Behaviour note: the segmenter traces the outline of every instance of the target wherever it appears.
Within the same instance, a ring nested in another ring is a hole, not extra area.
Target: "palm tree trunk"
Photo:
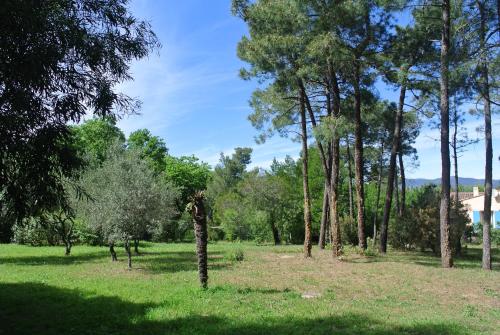
[[[208,284],[208,264],[207,245],[208,239],[207,226],[206,213],[204,203],[204,196],[203,192],[198,192],[193,196],[193,200],[191,204],[191,209],[194,226],[198,264],[198,270],[200,283],[202,288],[206,289]]]
[[[449,56],[450,34],[450,0],[443,0],[442,5],[442,26],[441,57],[441,61],[440,96],[441,124],[441,165],[442,170],[441,179],[441,193],[440,216],[440,243],[442,267],[450,269],[453,265],[450,243],[450,167],[449,132]]]

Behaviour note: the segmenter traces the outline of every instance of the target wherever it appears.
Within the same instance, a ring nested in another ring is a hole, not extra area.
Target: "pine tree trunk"
[[[400,90],[400,94],[398,106],[395,116],[393,139],[389,163],[389,167],[387,181],[387,187],[384,208],[383,217],[380,234],[380,253],[387,253],[388,226],[390,218],[394,186],[394,181],[396,173],[396,156],[399,150],[404,104],[406,92],[406,84],[408,68],[402,68],[404,75],[403,81]]]
[[[454,129],[452,139],[453,159],[454,169],[455,189],[455,200],[454,202],[455,218],[459,217],[459,185],[458,162],[457,142],[458,132],[458,120],[457,107],[455,103],[454,110],[453,121]],[[456,255],[461,255],[462,246],[461,243],[461,238],[462,237],[458,236],[456,243],[455,249]]]
[[[395,171],[394,186],[394,190],[395,206],[397,215],[399,216],[400,210],[400,206],[399,187],[399,183],[398,168],[397,166]]]
[[[339,257],[342,253],[342,246],[340,226],[338,208],[338,195],[339,173],[340,170],[339,165],[339,152],[340,150],[339,139],[337,136],[334,140],[333,149],[333,158],[334,156],[332,167],[332,192],[330,208],[331,224],[332,246],[333,257]]]
[[[441,162],[442,167],[441,182],[440,226],[440,243],[442,267],[450,269],[453,265],[450,243],[450,163],[449,140],[449,57],[450,33],[450,0],[443,0],[442,5],[442,24],[441,61],[440,96],[441,124]]]
[[[320,232],[318,245],[320,249],[324,249],[325,247],[326,233],[327,227],[329,220],[329,206],[330,208],[328,193],[328,184],[325,182],[323,198],[322,210],[322,214],[320,228]]]
[[[331,182],[330,207],[330,224],[332,247],[332,254],[334,258],[340,256],[342,252],[342,246],[340,224],[339,220],[338,201],[339,196],[338,192],[339,186],[340,162],[340,139],[336,129],[333,130],[331,147],[332,157],[330,170],[331,174],[330,178]],[[333,115],[337,120],[340,116],[340,90],[336,74],[332,71],[330,66],[332,84],[331,82],[332,93]]]
[[[136,255],[139,255],[139,241],[138,239],[134,239],[134,251]]]
[[[300,114],[301,120],[302,150],[303,184],[304,206],[304,224],[305,228],[304,247],[304,255],[306,258],[311,257],[312,241],[312,232],[311,234],[312,224],[311,206],[309,186],[308,169],[308,154],[307,135],[307,131],[305,103],[305,99],[304,95],[302,91],[300,91]]]
[[[362,126],[361,109],[362,100],[360,86],[360,69],[358,63],[355,70],[354,94],[355,126],[355,175],[356,193],[357,215],[358,241],[360,249],[366,249],[366,245],[364,217],[364,178],[363,171],[364,167],[363,150]]]
[[[118,260],[117,257],[117,255],[114,249],[114,243],[110,243],[109,246],[109,250],[111,255],[111,259],[113,263],[114,262]]]
[[[376,243],[377,229],[378,214],[378,210],[379,206],[381,189],[382,175],[383,163],[384,147],[384,143],[385,142],[381,141],[381,148],[379,164],[379,171],[377,183],[377,193],[376,198],[375,211],[373,223],[373,244],[375,247]]]
[[[207,243],[208,239],[207,226],[206,213],[204,203],[204,196],[203,192],[197,192],[193,198],[191,209],[194,226],[195,233],[197,254],[198,262],[198,266],[199,278],[202,288],[206,289],[208,282],[208,266]]]
[[[347,136],[346,141],[346,152],[347,156],[348,172],[348,183],[349,203],[349,215],[352,220],[354,217],[354,205],[353,194],[353,190],[352,179],[353,181],[352,171],[351,158],[349,140],[349,136]]]
[[[125,239],[125,245],[124,243],[125,250],[127,254],[128,260],[128,269],[131,269],[132,267],[132,263],[131,248],[130,241],[127,237],[127,239]]]
[[[405,171],[404,167],[403,156],[401,150],[399,150],[399,155],[398,153],[399,161],[400,174],[401,182],[401,198],[399,210],[399,216],[403,216],[406,208],[406,186]]]
[[[493,157],[491,119],[491,112],[489,79],[488,66],[486,56],[486,17],[484,5],[481,1],[477,1],[478,8],[480,13],[480,44],[481,48],[480,53],[480,70],[481,74],[480,93],[484,101],[485,135],[485,180],[484,203],[483,228],[483,245],[482,268],[488,270],[492,270],[491,257],[491,220],[492,215],[491,211],[492,193],[492,161]]]

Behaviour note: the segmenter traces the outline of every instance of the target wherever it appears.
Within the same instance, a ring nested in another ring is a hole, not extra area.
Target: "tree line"
[[[313,240],[323,247],[330,241],[334,258],[341,254],[343,244],[354,243],[366,250],[369,235],[383,254],[388,246],[431,248],[442,256],[443,266],[452,267],[452,250],[459,250],[463,211],[450,201],[450,146],[458,177],[458,156],[468,143],[461,130],[468,108],[484,117],[485,154],[485,221],[483,227],[483,268],[491,268],[490,223],[492,164],[491,116],[496,108],[499,28],[498,3],[491,1],[417,1],[233,0],[232,10],[249,28],[238,45],[238,56],[249,65],[240,71],[243,78],[261,83],[249,101],[253,109],[249,119],[258,130],[260,143],[275,134],[292,137],[302,143],[301,157],[273,163],[269,170],[247,170],[252,150],[238,147],[232,156],[223,155],[213,171],[194,157],[172,157],[162,139],[142,129],[125,137],[115,125],[120,117],[140,111],[140,101],[117,91],[116,85],[131,79],[130,63],[158,50],[161,46],[149,23],[132,16],[127,1],[77,1],[53,0],[46,2],[7,0],[0,10],[0,228],[2,240],[30,239],[40,233],[65,244],[69,255],[76,231],[85,243],[108,244],[113,260],[115,243],[123,243],[131,266],[131,249],[140,239],[179,240],[189,233],[194,218],[198,242],[204,244],[208,238],[249,239],[279,243],[304,242],[304,255],[310,258]],[[405,165],[416,161],[415,140],[424,123],[434,123],[441,130],[442,184],[439,189],[428,187],[414,192],[406,189]],[[375,89],[377,81],[399,90],[399,101],[384,100]],[[206,263],[204,245],[199,246],[200,269]],[[409,16],[413,24],[404,25],[396,20]],[[94,118],[82,123],[87,114],[93,114]]]
[[[261,84],[253,94],[250,103],[254,111],[248,118],[261,133],[261,141],[274,134],[295,136],[302,144],[302,164],[304,223],[304,256],[311,257],[312,233],[311,196],[309,174],[309,152],[313,144],[318,150],[324,175],[325,187],[325,205],[323,211],[329,222],[334,258],[341,254],[342,245],[339,216],[339,181],[341,144],[353,154],[353,194],[359,248],[366,249],[366,168],[369,163],[366,154],[370,141],[373,115],[381,112],[376,106],[384,101],[375,88],[376,81],[382,81],[400,91],[391,122],[386,124],[379,137],[387,136],[389,141],[377,140],[380,152],[389,152],[382,220],[378,228],[380,252],[386,253],[389,237],[388,230],[395,192],[399,192],[397,173],[401,176],[401,202],[396,204],[398,217],[404,217],[406,210],[406,196],[403,158],[407,144],[404,139],[408,113],[415,113],[420,123],[431,119],[440,130],[441,155],[440,218],[440,251],[443,267],[452,267],[451,215],[459,216],[459,204],[452,206],[450,199],[450,144],[455,150],[455,174],[458,175],[458,125],[467,103],[475,105],[475,112],[484,115],[484,137],[486,145],[485,184],[485,221],[483,227],[483,268],[491,269],[490,245],[492,170],[491,114],[496,90],[498,59],[498,3],[493,1],[335,1],[300,0],[258,1],[232,0],[233,13],[246,23],[249,33],[238,43],[238,56],[249,65],[241,71],[241,77],[247,80],[256,79]],[[450,100],[455,103],[453,110],[454,135],[450,138]],[[400,23],[405,15],[411,17],[411,24]]]

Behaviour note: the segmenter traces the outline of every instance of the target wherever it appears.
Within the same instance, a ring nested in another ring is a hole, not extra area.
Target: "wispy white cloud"
[[[281,138],[274,138],[263,144],[255,144],[248,146],[253,149],[252,156],[252,161],[248,168],[252,169],[256,167],[265,168],[269,168],[275,158],[282,161],[286,156],[290,156],[295,159],[299,158],[300,149],[300,145],[291,141],[292,140]],[[234,153],[234,148],[218,148],[214,145],[210,145],[192,153],[201,160],[209,164],[213,167],[219,163],[221,153],[225,155],[230,155]]]

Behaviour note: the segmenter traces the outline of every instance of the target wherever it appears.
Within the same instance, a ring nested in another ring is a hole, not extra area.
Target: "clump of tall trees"
[[[238,56],[249,65],[240,72],[243,79],[257,79],[260,85],[251,98],[252,113],[249,118],[253,125],[261,131],[260,142],[275,134],[294,137],[302,143],[301,161],[303,205],[304,256],[311,257],[313,227],[310,176],[310,150],[315,147],[320,157],[324,186],[319,246],[324,246],[328,228],[334,258],[342,253],[339,192],[342,178],[347,177],[349,188],[349,216],[357,224],[357,243],[361,249],[366,248],[366,236],[370,233],[375,241],[380,234],[379,249],[384,254],[390,241],[389,226],[391,221],[397,221],[404,217],[406,209],[405,156],[415,156],[411,145],[418,133],[418,127],[430,117],[440,130],[442,168],[439,207],[442,267],[452,267],[450,179],[450,145],[457,147],[456,135],[450,138],[450,94],[462,105],[454,107],[452,120],[457,124],[458,114],[466,112],[466,102],[479,101],[483,107],[476,110],[484,114],[486,153],[485,178],[485,207],[483,268],[491,268],[489,239],[491,198],[491,130],[492,82],[497,80],[490,70],[498,61],[498,4],[492,1],[442,1],[434,2],[412,1],[391,2],[381,1],[353,1],[349,2],[304,0],[255,1],[233,0],[232,12],[246,23],[249,32],[238,44]],[[391,116],[377,133],[374,122],[382,109],[376,107],[381,101],[375,86],[379,79],[399,90],[399,98]],[[378,180],[372,231],[367,230],[366,187],[370,180]],[[346,149],[348,170],[345,177],[341,175],[342,147]],[[382,186],[385,190],[381,224],[377,222]],[[404,13],[412,13],[412,21],[404,26],[397,22]],[[377,159],[367,157],[374,149],[378,152]],[[473,24],[465,24],[471,17]]]

